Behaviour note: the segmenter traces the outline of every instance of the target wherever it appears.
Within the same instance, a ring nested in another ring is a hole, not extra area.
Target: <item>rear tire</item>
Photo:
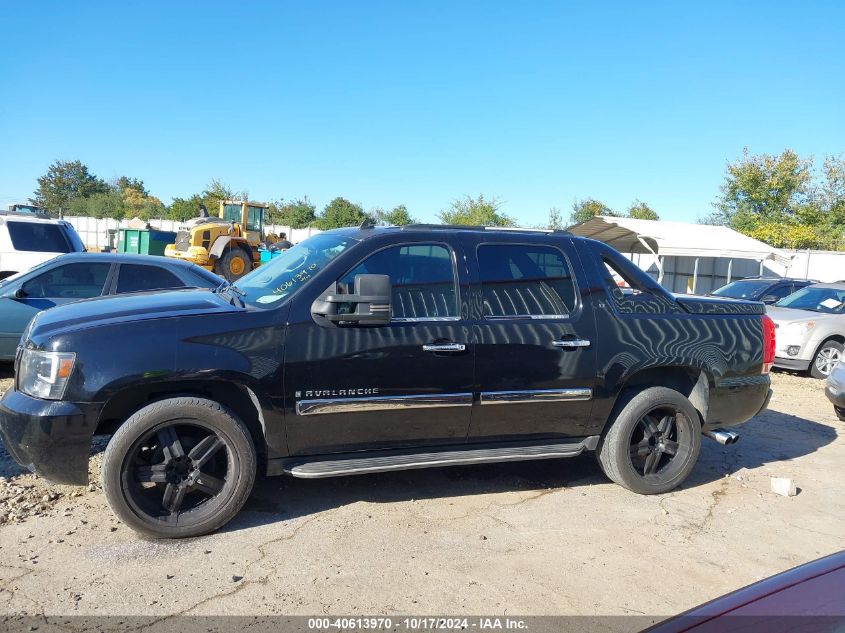
[[[597,457],[604,472],[612,481],[638,494],[660,494],[670,491],[682,483],[693,469],[698,457],[701,441],[701,428],[698,413],[686,397],[674,390],[663,387],[653,387],[625,396],[626,400],[598,448]]]
[[[251,254],[239,246],[227,247],[226,253],[214,263],[214,272],[225,279],[230,282],[234,282],[252,270],[252,259]]]
[[[197,397],[178,397],[152,403],[132,415],[117,431],[106,448],[101,471],[103,490],[110,506],[120,520],[139,533],[156,538],[179,538],[203,535],[218,529],[232,519],[244,504],[252,489],[256,474],[256,452],[248,430],[235,415],[217,402]]]
[[[826,379],[834,367],[843,357],[843,345],[835,340],[830,340],[824,342],[819,348],[810,365],[810,375],[815,378],[820,379]]]

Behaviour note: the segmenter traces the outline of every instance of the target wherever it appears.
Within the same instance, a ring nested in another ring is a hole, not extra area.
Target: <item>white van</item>
[[[85,247],[76,231],[68,222],[32,214],[0,211],[0,279],[25,271],[60,254],[85,251]]]

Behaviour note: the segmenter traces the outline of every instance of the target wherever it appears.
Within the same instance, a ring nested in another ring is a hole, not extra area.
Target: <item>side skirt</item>
[[[591,436],[583,438],[574,438],[565,442],[537,444],[502,445],[480,448],[464,448],[446,447],[439,451],[416,452],[402,451],[370,451],[357,453],[309,458],[286,458],[269,460],[267,475],[287,474],[300,478],[319,478],[447,466],[574,457],[585,451],[596,450],[600,436]]]

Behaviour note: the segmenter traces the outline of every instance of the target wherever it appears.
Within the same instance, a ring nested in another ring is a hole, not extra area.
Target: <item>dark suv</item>
[[[774,304],[781,299],[803,288],[816,282],[804,279],[754,277],[733,281],[712,292],[710,296],[716,296],[754,301],[760,301],[766,304]]]
[[[769,369],[774,358],[774,329],[761,304],[672,295],[606,244],[564,233],[425,226],[375,228],[364,226],[321,233],[299,244],[233,284],[219,288],[111,298],[61,306],[35,317],[17,354],[15,387],[0,400],[0,432],[13,457],[56,483],[86,484],[92,435],[113,434],[103,457],[103,491],[117,515],[135,530],[155,536],[191,536],[214,530],[232,518],[249,495],[257,471],[311,478],[448,465],[568,457],[594,450],[607,477],[639,494],[663,493],[678,486],[695,466],[702,434],[729,444],[737,435],[724,429],[756,416],[770,397]],[[613,276],[624,278],[631,291],[622,293]]]

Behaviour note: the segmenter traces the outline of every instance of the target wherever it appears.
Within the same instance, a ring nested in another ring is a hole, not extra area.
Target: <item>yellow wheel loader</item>
[[[260,264],[258,249],[259,244],[275,241],[274,236],[264,237],[264,217],[268,206],[253,202],[224,200],[220,202],[218,217],[209,217],[203,205],[200,209],[200,217],[191,220],[177,232],[176,243],[168,245],[165,250],[165,256],[186,260],[212,271],[229,281],[235,281]]]

